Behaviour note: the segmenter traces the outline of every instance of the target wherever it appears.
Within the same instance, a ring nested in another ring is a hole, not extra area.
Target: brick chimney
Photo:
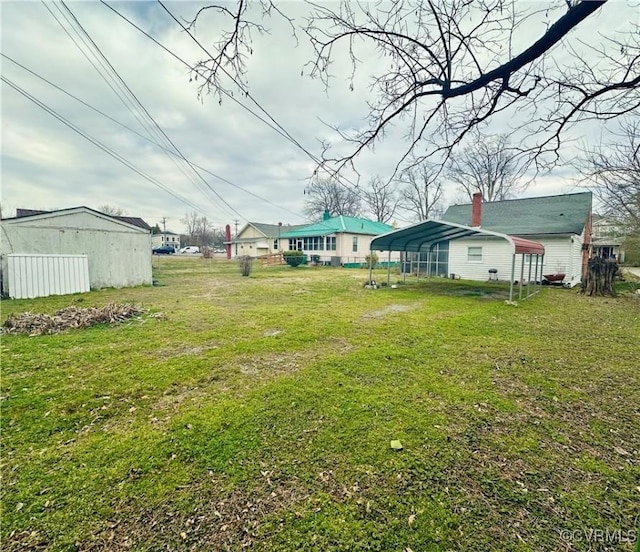
[[[482,205],[483,197],[481,192],[473,193],[472,212],[472,218],[471,227],[480,227],[482,218]]]

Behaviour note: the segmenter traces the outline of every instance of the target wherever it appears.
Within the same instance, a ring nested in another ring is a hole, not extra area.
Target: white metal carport
[[[435,244],[452,240],[475,236],[481,236],[498,238],[506,240],[512,246],[512,257],[509,301],[513,300],[516,264],[516,255],[522,255],[521,272],[519,283],[519,298],[522,299],[525,264],[525,256],[529,256],[527,288],[527,297],[536,293],[536,281],[542,282],[542,276],[545,250],[543,245],[537,242],[483,229],[479,227],[471,227],[443,221],[428,220],[420,223],[384,234],[371,241],[370,252],[376,251],[422,252],[429,254]],[[534,255],[535,257],[535,271],[533,275],[534,289],[530,292]],[[369,278],[371,281],[372,269],[371,262]],[[390,268],[387,277],[390,279]]]

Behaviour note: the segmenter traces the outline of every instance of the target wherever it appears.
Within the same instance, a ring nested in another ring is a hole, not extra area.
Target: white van
[[[200,253],[200,248],[197,246],[188,246],[181,248],[179,251],[180,254],[195,254]]]

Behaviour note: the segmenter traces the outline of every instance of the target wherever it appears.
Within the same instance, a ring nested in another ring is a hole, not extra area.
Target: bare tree
[[[304,213],[310,220],[317,220],[322,218],[324,212],[328,211],[331,216],[345,215],[346,216],[358,216],[361,208],[361,199],[353,189],[344,186],[334,179],[326,178],[322,178],[314,180],[305,190],[308,200],[305,202]]]
[[[198,219],[197,233],[199,245],[203,247],[210,245],[212,241],[213,237],[213,228],[210,222],[206,216],[203,216]]]
[[[107,215],[114,216],[121,216],[125,215],[125,211],[121,208],[116,206],[106,204],[99,207],[97,210]]]
[[[193,238],[198,234],[198,232],[200,221],[200,217],[197,212],[190,212],[185,214],[185,216],[179,221],[185,226],[186,235]]]
[[[397,183],[390,181],[385,182],[378,176],[373,176],[370,181],[368,188],[362,192],[363,199],[376,221],[386,223],[390,221],[394,214],[398,206],[399,200],[398,194],[396,193]]]
[[[400,124],[407,132],[407,148],[398,154],[397,171],[411,155],[419,163],[439,153],[447,157],[472,129],[499,114],[516,120],[523,139],[518,148],[544,169],[556,162],[569,127],[585,119],[608,119],[636,110],[640,105],[640,37],[637,20],[621,21],[618,27],[576,36],[573,32],[602,9],[613,13],[620,8],[616,3],[603,7],[607,0],[550,0],[547,5],[503,0],[400,0],[388,3],[316,3],[302,30],[316,51],[305,72],[329,86],[335,61],[345,54],[351,57],[352,90],[358,70],[365,66],[358,56],[362,48],[375,48],[380,60],[371,76],[373,97],[368,100],[370,117],[364,129],[342,137],[353,142],[351,153],[336,155],[326,148],[322,164],[338,169],[353,164],[359,154],[376,143],[392,125]],[[253,50],[252,35],[267,31],[248,2],[239,0],[234,3],[209,6],[195,15],[192,27],[205,10],[214,10],[229,23],[216,42],[216,54],[196,67],[196,73],[204,77],[201,90],[229,94],[224,82],[231,82],[250,98],[246,82],[246,60]],[[274,12],[286,17],[271,0],[261,0],[263,14]],[[533,39],[516,49],[525,28]],[[295,33],[295,21],[286,18]]]
[[[635,119],[621,122],[619,131],[610,133],[611,139],[609,143],[601,143],[585,150],[579,167],[582,172],[584,181],[603,205],[607,216],[621,223],[628,234],[640,234],[640,123]]]
[[[465,148],[450,158],[447,173],[448,179],[457,184],[470,200],[475,192],[481,192],[485,201],[497,201],[506,199],[525,188],[526,184],[521,181],[526,165],[519,158],[516,152],[510,148],[508,136],[504,135],[492,137],[484,137],[479,134],[475,133],[474,145]]]
[[[440,204],[443,194],[442,183],[440,179],[441,169],[423,162],[422,165],[405,170],[401,175],[400,181],[406,183],[400,192],[402,206],[413,214],[418,221],[422,221],[435,217],[436,213],[440,210]]]

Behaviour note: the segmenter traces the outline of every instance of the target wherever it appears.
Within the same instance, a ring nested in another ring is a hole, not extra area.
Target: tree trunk
[[[587,273],[582,283],[582,289],[581,293],[591,296],[616,296],[614,285],[615,277],[618,271],[618,266],[616,262],[600,258],[593,258],[588,261]]]

